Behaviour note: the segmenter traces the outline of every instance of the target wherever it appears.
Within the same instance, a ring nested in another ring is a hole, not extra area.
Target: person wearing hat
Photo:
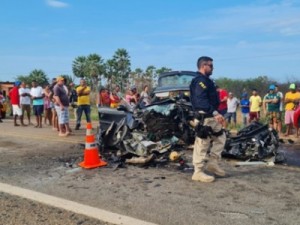
[[[292,131],[293,125],[293,121],[294,113],[297,108],[299,105],[300,97],[300,93],[296,91],[296,86],[293,82],[291,85],[290,83],[289,89],[290,91],[285,94],[284,102],[285,106],[285,123],[287,127],[285,135],[286,136],[290,135]],[[298,128],[297,131],[296,136],[298,136]]]
[[[248,96],[246,92],[245,91],[242,95],[242,98],[240,102],[242,117],[243,122],[243,126],[247,126],[247,122],[249,119],[249,114],[250,108],[249,110],[250,102],[248,98]]]
[[[36,80],[32,81],[32,87],[30,93],[32,101],[34,116],[35,114],[37,125],[36,124],[35,128],[42,128],[42,116],[44,109],[44,99],[45,95],[43,91],[43,88],[37,84]]]
[[[57,84],[54,86],[53,91],[54,94],[53,97],[55,100],[55,108],[57,113],[59,128],[59,134],[57,134],[61,137],[65,137],[68,136],[71,132],[69,125],[69,108],[68,110],[69,104],[69,100],[68,93],[65,88],[64,82],[65,82],[64,78],[60,76],[61,77],[57,77]]]
[[[9,95],[11,102],[13,111],[14,121],[14,126],[20,126],[17,122],[18,117],[20,117],[20,121],[22,126],[26,126],[25,125],[23,121],[22,111],[20,105],[20,99],[19,90],[21,83],[20,81],[16,81],[13,88],[10,90]]]
[[[278,124],[280,121],[281,120],[280,115],[280,98],[278,94],[276,93],[275,89],[276,89],[275,85],[271,84],[269,87],[269,91],[264,98],[263,103],[263,108],[268,120],[269,124],[270,127],[278,131]]]

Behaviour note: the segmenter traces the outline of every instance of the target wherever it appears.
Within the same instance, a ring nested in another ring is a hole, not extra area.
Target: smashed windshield
[[[173,75],[161,77],[160,78],[158,82],[158,87],[166,87],[173,86],[171,87],[185,86],[189,86],[191,82],[194,77],[193,75],[185,74],[178,74],[174,75],[173,73]]]

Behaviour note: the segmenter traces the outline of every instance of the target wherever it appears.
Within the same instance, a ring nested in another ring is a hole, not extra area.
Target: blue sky
[[[72,61],[78,56],[96,53],[107,59],[111,58],[118,47],[127,49],[131,57],[132,69],[139,67],[144,69],[149,65],[160,67],[164,66],[177,70],[196,70],[196,61],[199,56],[206,55],[213,57],[215,66],[213,77],[248,78],[266,75],[278,81],[290,81],[300,78],[300,1],[284,0],[279,1],[265,0],[258,1],[236,0],[228,1],[168,0],[41,0],[0,0],[0,81],[14,80],[17,75],[25,75],[34,69],[43,69],[50,78],[63,74],[72,74]]]

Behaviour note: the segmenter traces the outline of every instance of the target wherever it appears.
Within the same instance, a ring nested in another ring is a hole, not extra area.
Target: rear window
[[[176,87],[185,86],[189,86],[192,80],[195,76],[188,74],[175,74],[168,76],[160,77],[158,81],[158,87]]]

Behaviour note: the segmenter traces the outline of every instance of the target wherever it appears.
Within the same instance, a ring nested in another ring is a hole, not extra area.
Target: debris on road
[[[224,151],[222,153],[222,157],[235,158],[235,159],[246,160],[263,161],[269,158],[274,156],[274,163],[284,162],[284,157],[282,153],[278,151],[280,140],[276,131],[273,129],[268,128],[268,124],[264,125],[258,122],[254,122],[239,131],[236,136],[232,136],[228,133]]]

